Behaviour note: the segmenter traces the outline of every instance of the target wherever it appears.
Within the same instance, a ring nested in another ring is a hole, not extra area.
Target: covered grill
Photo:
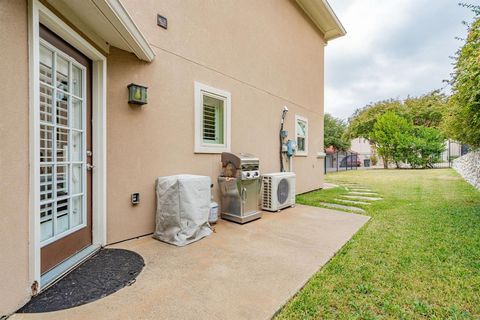
[[[219,187],[221,194],[221,214],[222,218],[239,223],[245,223],[262,217],[262,212],[258,210],[258,205],[260,185],[259,159],[250,154],[244,153],[236,154],[224,152],[221,157],[223,170],[222,175],[218,179]]]

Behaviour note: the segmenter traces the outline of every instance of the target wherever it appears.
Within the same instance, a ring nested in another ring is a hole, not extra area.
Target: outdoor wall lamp
[[[143,86],[132,83],[128,85],[129,94],[129,98],[128,102],[129,104],[133,104],[142,105],[147,104],[147,87]]]

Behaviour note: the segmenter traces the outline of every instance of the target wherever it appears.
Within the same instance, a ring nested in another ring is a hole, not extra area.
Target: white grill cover
[[[179,246],[184,246],[211,234],[212,232],[208,223],[211,197],[210,187],[211,183],[210,177],[193,175],[175,175],[177,176],[158,177],[156,184],[157,205],[156,214],[156,228],[154,234],[154,238],[172,244]]]

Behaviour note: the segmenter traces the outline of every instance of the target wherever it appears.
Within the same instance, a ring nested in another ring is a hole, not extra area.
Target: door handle
[[[245,191],[247,191],[245,187],[242,188],[242,192],[241,197],[242,195],[242,201],[245,202],[247,197],[247,192]]]

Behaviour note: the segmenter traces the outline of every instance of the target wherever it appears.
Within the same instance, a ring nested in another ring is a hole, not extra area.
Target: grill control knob
[[[250,173],[248,171],[246,174],[247,177],[250,177]]]
[[[257,176],[260,174],[257,172],[256,171],[254,175]]]

